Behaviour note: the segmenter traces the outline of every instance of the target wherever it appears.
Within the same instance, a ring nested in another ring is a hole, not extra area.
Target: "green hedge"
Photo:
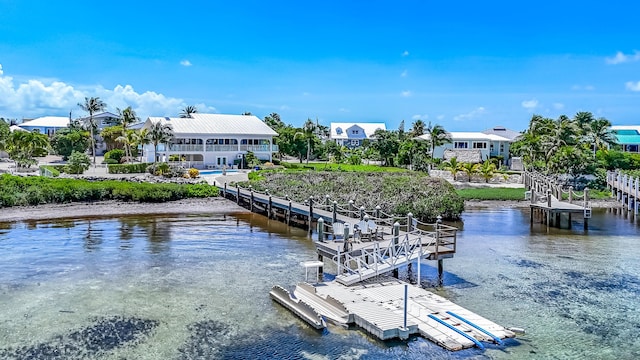
[[[43,165],[39,167],[41,176],[44,176],[47,170],[52,173],[50,174],[54,177],[58,177],[59,176],[61,171],[60,171],[54,166],[47,165]]]
[[[120,174],[141,173],[145,173],[148,166],[152,165],[152,163],[137,163],[133,164],[111,164],[107,165],[108,167],[108,173],[113,174]]]
[[[166,183],[160,184],[127,182],[114,180],[92,182],[80,179],[66,179],[39,177],[23,177],[4,174],[0,178],[0,207],[35,205],[53,203],[66,203],[78,201],[118,200],[127,201],[150,202],[160,202],[190,198],[216,197],[220,194],[218,188],[207,184],[180,184]]]

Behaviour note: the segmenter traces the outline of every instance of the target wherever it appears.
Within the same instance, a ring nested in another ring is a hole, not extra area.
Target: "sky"
[[[85,116],[77,104],[87,97],[100,97],[112,112],[131,105],[143,120],[150,116],[177,116],[186,105],[195,105],[201,113],[241,114],[248,111],[261,118],[277,112],[285,123],[300,126],[309,118],[327,126],[332,122],[385,122],[388,129],[397,129],[403,119],[407,130],[416,119],[441,125],[449,131],[480,131],[499,124],[518,131],[526,129],[533,113],[553,118],[586,110],[617,125],[640,123],[640,3],[633,1],[433,1],[381,1],[375,0],[331,1],[153,1],[34,1],[0,0],[0,117],[21,119],[45,116]]]

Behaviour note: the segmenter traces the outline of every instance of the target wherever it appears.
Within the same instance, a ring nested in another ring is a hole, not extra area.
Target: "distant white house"
[[[273,137],[279,135],[256,116],[250,115],[206,114],[195,113],[189,118],[157,117],[149,117],[141,128],[150,129],[153,124],[160,122],[171,126],[174,136],[170,143],[166,146],[162,144],[158,146],[158,154],[154,153],[154,144],[145,145],[143,149],[143,158],[149,162],[153,162],[154,158],[164,162],[173,159],[185,163],[188,167],[207,168],[220,168],[224,166],[229,167],[242,158],[251,150],[259,159],[271,161],[273,152],[277,152],[278,148],[273,142]]]
[[[503,156],[506,162],[509,158],[509,153],[510,145],[513,140],[494,134],[488,134],[481,132],[449,132],[452,142],[439,146],[434,149],[434,158],[438,158],[448,160],[455,156],[460,162],[481,162],[493,156]],[[417,137],[424,140],[429,140],[429,134],[425,134]]]
[[[386,130],[386,126],[385,123],[330,123],[330,140],[336,142],[338,145],[353,148],[358,147],[362,145],[363,140],[368,139],[370,140],[375,138],[374,134],[376,130]]]
[[[54,136],[55,132],[63,128],[68,128],[70,121],[69,117],[46,116],[27,121],[22,123],[16,126],[22,129],[33,132],[33,131],[50,136]]]
[[[96,125],[99,131],[107,127],[116,125],[118,123],[119,115],[109,112],[102,112],[93,115],[92,120]],[[89,117],[88,115],[83,117],[78,118],[74,121],[76,121],[83,125],[88,125]]]

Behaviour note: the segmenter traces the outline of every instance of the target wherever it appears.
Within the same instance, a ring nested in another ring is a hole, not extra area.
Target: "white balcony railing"
[[[170,144],[169,146],[169,150],[172,151],[203,151],[204,148],[203,145],[193,144]]]
[[[238,146],[239,145],[236,144],[232,145],[206,145],[206,151],[214,151],[218,152],[225,151],[238,151]]]

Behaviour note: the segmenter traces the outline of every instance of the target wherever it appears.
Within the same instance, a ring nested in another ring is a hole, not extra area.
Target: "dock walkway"
[[[612,191],[612,195],[619,202],[635,217],[637,217],[640,211],[640,200],[638,200],[640,195],[640,177],[635,177],[615,171],[609,171],[606,176],[607,186]]]

